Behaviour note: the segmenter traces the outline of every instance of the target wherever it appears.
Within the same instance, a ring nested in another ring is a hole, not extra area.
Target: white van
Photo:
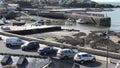
[[[120,68],[120,60],[116,63],[115,68]]]
[[[14,37],[9,37],[5,39],[5,43],[7,47],[14,46],[19,46],[23,44],[23,42],[20,38]]]

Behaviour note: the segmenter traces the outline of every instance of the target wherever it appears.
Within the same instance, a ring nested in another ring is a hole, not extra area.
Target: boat
[[[82,19],[78,18],[80,19],[76,20],[76,23],[80,23]]]
[[[76,23],[83,24],[89,24],[89,21],[85,20],[83,20],[79,18],[79,19],[76,20]]]

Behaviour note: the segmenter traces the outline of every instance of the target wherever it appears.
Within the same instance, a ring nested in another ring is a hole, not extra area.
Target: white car
[[[120,68],[120,61],[118,61],[115,66],[115,68]]]
[[[57,55],[60,59],[64,59],[73,58],[76,53],[72,50],[70,49],[60,49],[59,51],[58,49]]]
[[[96,61],[96,60],[95,56],[92,55],[88,53],[82,52],[77,53],[74,57],[74,61],[77,62],[84,63],[86,61]]]
[[[30,25],[32,26],[41,26],[41,23],[34,23],[32,24]]]

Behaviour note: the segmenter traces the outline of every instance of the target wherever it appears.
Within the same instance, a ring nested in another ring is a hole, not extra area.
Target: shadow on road
[[[62,65],[62,68],[72,68],[74,64],[75,64],[73,60],[62,60],[54,58],[52,58],[52,66],[51,64],[50,68],[61,68]],[[79,63],[77,63],[77,66],[79,66],[85,68],[94,68],[99,67],[103,64],[101,62],[97,61],[93,62],[84,62],[83,64]],[[80,67],[75,67],[75,68],[79,68]]]
[[[15,46],[11,47],[6,47],[10,49],[15,49],[13,50],[17,49],[20,49],[20,46]]]
[[[102,65],[103,64],[97,61],[94,62],[85,62],[82,64],[80,64],[80,65],[88,67],[98,67]]]
[[[23,51],[28,52],[37,52],[37,50],[24,50],[20,49]]]

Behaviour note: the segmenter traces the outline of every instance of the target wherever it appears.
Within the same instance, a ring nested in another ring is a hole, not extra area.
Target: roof
[[[78,55],[89,54],[89,53],[84,52],[81,52],[77,53]]]
[[[8,37],[5,39],[20,39],[17,37]]]
[[[61,51],[65,51],[70,50],[72,49],[61,49]]]

